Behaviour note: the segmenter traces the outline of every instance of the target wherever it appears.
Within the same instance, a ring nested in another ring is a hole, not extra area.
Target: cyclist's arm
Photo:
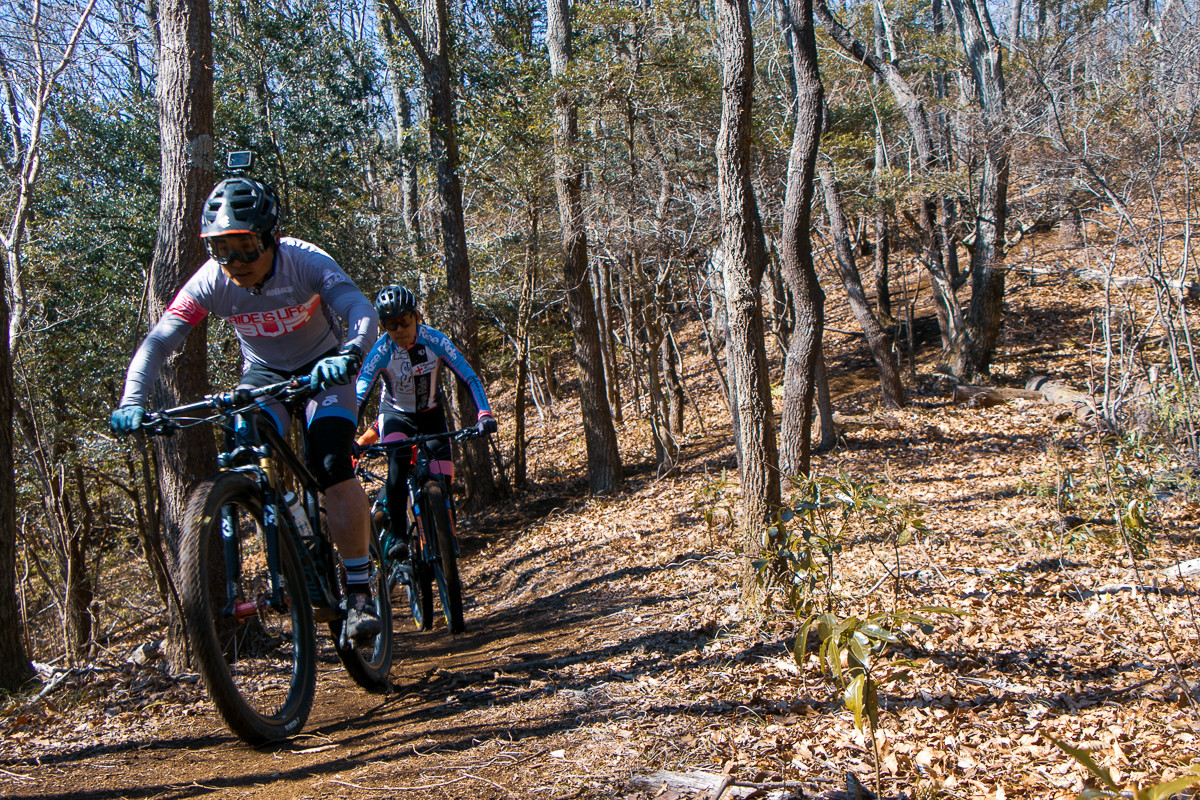
[[[391,358],[392,352],[392,340],[385,336],[379,338],[366,356],[356,382],[356,390],[357,402],[361,408],[370,390],[380,373],[384,371]]]
[[[370,351],[376,340],[378,324],[377,316],[372,304],[352,282],[343,281],[334,284],[322,292],[322,298],[336,314],[347,322],[348,333],[345,346],[356,345],[363,354]]]
[[[446,335],[435,329],[425,327],[423,331],[428,338],[426,342],[427,346],[432,346],[437,354],[468,387],[471,393],[480,415],[492,413],[486,395],[482,381],[462,354]]]
[[[170,306],[144,340],[135,355],[128,369],[124,390],[120,405],[145,405],[146,397],[168,355],[180,346],[195,325],[209,313],[187,294],[181,292],[172,302]]]

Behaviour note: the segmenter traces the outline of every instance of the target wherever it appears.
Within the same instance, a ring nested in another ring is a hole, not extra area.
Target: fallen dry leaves
[[[906,681],[886,685],[875,740],[859,732],[811,657],[798,664],[790,653],[797,622],[778,610],[743,609],[738,579],[743,564],[735,543],[737,479],[727,417],[709,361],[689,352],[687,378],[704,420],[703,434],[693,416],[677,473],[661,478],[650,461],[648,426],[628,407],[621,437],[631,476],[624,495],[587,499],[582,484],[583,447],[573,402],[563,399],[543,422],[533,421],[531,490],[519,503],[463,524],[474,551],[464,565],[472,596],[468,616],[524,612],[535,628],[472,652],[469,668],[449,657],[433,664],[421,698],[440,703],[453,727],[479,732],[471,745],[445,749],[438,730],[379,729],[376,740],[402,740],[421,766],[400,782],[396,758],[371,760],[306,784],[311,796],[550,797],[693,797],[707,790],[671,788],[663,776],[705,773],[733,786],[759,785],[782,798],[803,788],[809,797],[845,786],[848,772],[872,789],[877,768],[887,797],[1073,798],[1089,784],[1085,770],[1053,744],[1053,738],[1091,749],[1120,782],[1159,780],[1181,774],[1200,754],[1195,692],[1200,643],[1195,580],[1148,580],[1149,571],[1200,555],[1196,532],[1200,504],[1178,492],[1162,499],[1150,553],[1137,558],[1064,525],[1049,486],[1098,466],[1093,430],[1047,405],[1021,400],[983,410],[954,406],[951,388],[922,367],[909,408],[887,412],[887,425],[857,427],[816,466],[825,474],[844,472],[875,483],[886,497],[919,505],[930,530],[899,548],[861,536],[838,553],[837,592],[861,609],[898,601],[903,607],[944,606],[963,611],[962,617],[939,617],[932,631],[910,630],[892,657],[906,660]],[[81,674],[61,691],[35,703],[10,700],[0,720],[0,780],[29,794],[38,757],[167,736],[185,715],[209,714],[200,689],[147,668],[111,663]],[[1065,266],[1059,276],[1010,287],[1009,320],[995,378],[1016,384],[1033,372],[1051,371],[1080,385],[1089,373],[1089,318],[1096,308],[1096,289],[1077,283]],[[874,387],[835,386],[839,412],[860,417],[876,414]],[[336,745],[321,740],[299,744],[296,753],[315,758]],[[552,622],[565,637],[553,642],[543,636]]]

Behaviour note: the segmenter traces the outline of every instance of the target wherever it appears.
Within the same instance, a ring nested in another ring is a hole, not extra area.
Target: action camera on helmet
[[[236,174],[244,174],[250,172],[253,167],[255,159],[255,153],[252,151],[233,151],[228,153],[227,158],[227,169]]]

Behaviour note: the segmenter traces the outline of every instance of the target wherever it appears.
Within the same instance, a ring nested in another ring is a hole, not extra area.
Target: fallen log
[[[1160,574],[1165,578],[1186,577],[1191,577],[1200,574],[1200,559],[1192,559],[1161,569]]]
[[[985,408],[1004,404],[1013,400],[1022,399],[1040,401],[1045,400],[1041,392],[1019,389],[962,384],[955,387],[954,394],[954,402],[963,404],[971,408]]]
[[[661,770],[647,775],[634,775],[630,781],[632,786],[653,791],[657,797],[692,798],[707,800],[726,800],[755,797],[771,800],[785,800],[799,795],[814,800],[875,800],[875,794],[861,784],[860,780],[851,773],[847,773],[845,788],[822,790],[820,784],[832,784],[832,780],[819,778],[808,781],[776,781],[758,782],[735,779],[732,775],[695,770],[687,772]]]
[[[835,426],[844,431],[864,429],[874,429],[897,430],[902,426],[897,420],[888,416],[876,417],[865,415],[845,415],[835,412],[832,418]]]
[[[1055,404],[1069,405],[1082,403],[1091,404],[1091,398],[1085,393],[1077,390],[1065,383],[1053,380],[1048,376],[1041,375],[1031,377],[1026,384],[1026,389],[1039,394],[1044,397],[1046,401]]]
[[[1194,301],[1200,301],[1200,284],[1195,281],[1174,279],[1163,281],[1147,276],[1123,276],[1109,275],[1101,271],[1086,269],[1076,269],[1075,274],[1082,280],[1086,282],[1121,288],[1133,286],[1142,286],[1151,287],[1157,284],[1161,283],[1174,290],[1179,298]]]
[[[963,384],[957,385],[954,390],[954,402],[973,408],[985,408],[1004,404],[1016,400],[1027,400],[1071,407],[1070,414],[1084,422],[1095,421],[1097,411],[1089,395],[1062,382],[1053,380],[1047,376],[1034,376],[1028,380],[1024,389]]]

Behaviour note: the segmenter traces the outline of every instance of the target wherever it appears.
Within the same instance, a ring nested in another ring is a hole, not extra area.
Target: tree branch
[[[404,12],[394,0],[383,0],[383,2],[413,48],[416,55],[421,64],[423,70],[427,73],[434,67],[423,43],[410,24]]]

